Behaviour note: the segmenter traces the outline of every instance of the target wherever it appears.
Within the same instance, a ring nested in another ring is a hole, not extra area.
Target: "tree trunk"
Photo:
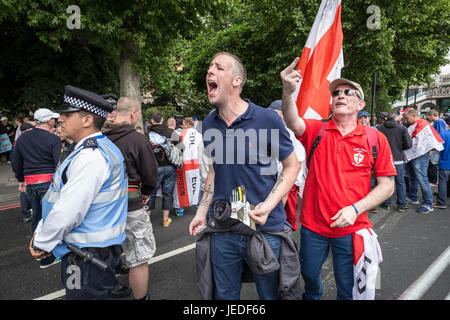
[[[139,54],[139,49],[138,45],[131,40],[124,40],[122,43],[122,47],[120,55],[120,67],[119,71],[120,85],[120,96],[127,96],[136,99],[142,104],[142,96],[140,92],[140,77],[138,69],[133,68],[133,62],[136,61]],[[137,125],[143,127],[142,115],[141,114]]]

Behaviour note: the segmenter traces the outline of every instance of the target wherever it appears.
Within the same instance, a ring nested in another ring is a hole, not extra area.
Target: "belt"
[[[112,252],[113,256],[117,256],[122,254],[123,253],[123,249],[121,245],[113,245],[111,246],[102,248],[94,247],[89,247],[83,248],[95,254],[97,252],[98,252],[102,260],[109,258],[109,253]]]
[[[53,174],[36,174],[34,175],[28,175],[24,176],[25,183],[28,185],[31,184],[33,184],[45,182],[50,182],[52,179]]]
[[[122,254],[123,253],[123,249],[121,245],[112,245],[112,246],[100,248],[101,247],[89,247],[79,248],[85,250],[86,250],[94,254],[98,253],[101,259],[104,260],[108,258],[111,251],[113,256],[118,256]],[[78,257],[75,253],[71,252],[67,254],[76,257]]]
[[[139,191],[140,187],[140,184],[136,184],[132,183],[134,184],[129,183],[128,186],[128,191]]]
[[[140,187],[140,182],[129,182],[128,185],[128,197],[129,199],[134,198],[141,198]]]

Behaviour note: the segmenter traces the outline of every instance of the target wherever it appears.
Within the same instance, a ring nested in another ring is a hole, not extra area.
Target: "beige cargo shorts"
[[[145,209],[141,208],[139,210],[128,212],[128,214],[125,231],[126,233],[126,238],[122,246],[124,250],[125,262],[128,267],[134,267],[145,263],[149,263],[156,250],[156,245],[151,221]]]

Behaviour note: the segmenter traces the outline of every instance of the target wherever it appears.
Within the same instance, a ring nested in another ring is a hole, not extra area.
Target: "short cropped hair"
[[[194,122],[192,117],[188,117],[184,119],[183,122],[187,125],[191,127],[195,126],[194,125]]]
[[[157,111],[154,111],[152,114],[151,118],[154,122],[159,123],[162,121],[163,117],[161,113]]]
[[[435,117],[437,117],[439,114],[437,110],[435,109],[430,109],[427,113],[427,115],[431,115]]]
[[[93,117],[93,123],[94,129],[99,131],[101,130],[106,119],[95,114],[85,111],[78,111],[81,118],[82,117],[88,115],[94,116]]]
[[[409,110],[405,111],[405,115],[406,114],[409,116],[418,116],[420,115],[418,111],[419,110],[414,109],[410,108],[412,109],[407,109]]]
[[[121,97],[117,102],[117,107],[116,109],[118,114],[124,116],[128,114],[133,110],[138,111],[140,106],[140,105],[139,101],[133,98],[127,97]]]
[[[243,63],[240,58],[235,55],[228,52],[219,52],[214,55],[213,60],[218,56],[222,55],[226,55],[232,58],[235,62],[233,65],[233,74],[242,78],[242,82],[240,86],[240,91],[242,91],[243,87],[245,84],[247,80],[247,71]]]
[[[395,120],[398,116],[397,112],[389,112],[387,116],[387,119],[391,120]]]

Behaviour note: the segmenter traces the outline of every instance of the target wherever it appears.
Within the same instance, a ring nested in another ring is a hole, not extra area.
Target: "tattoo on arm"
[[[275,192],[279,189],[278,188],[284,180],[284,177],[283,172],[281,172],[277,179],[277,180],[271,192],[272,193],[277,193]]]
[[[200,200],[200,205],[204,206],[205,207],[209,207],[210,203],[211,202],[207,199],[210,197],[211,194],[211,199],[214,192],[212,190],[212,186],[209,184],[206,190],[204,188],[204,197],[203,195],[201,202]]]

